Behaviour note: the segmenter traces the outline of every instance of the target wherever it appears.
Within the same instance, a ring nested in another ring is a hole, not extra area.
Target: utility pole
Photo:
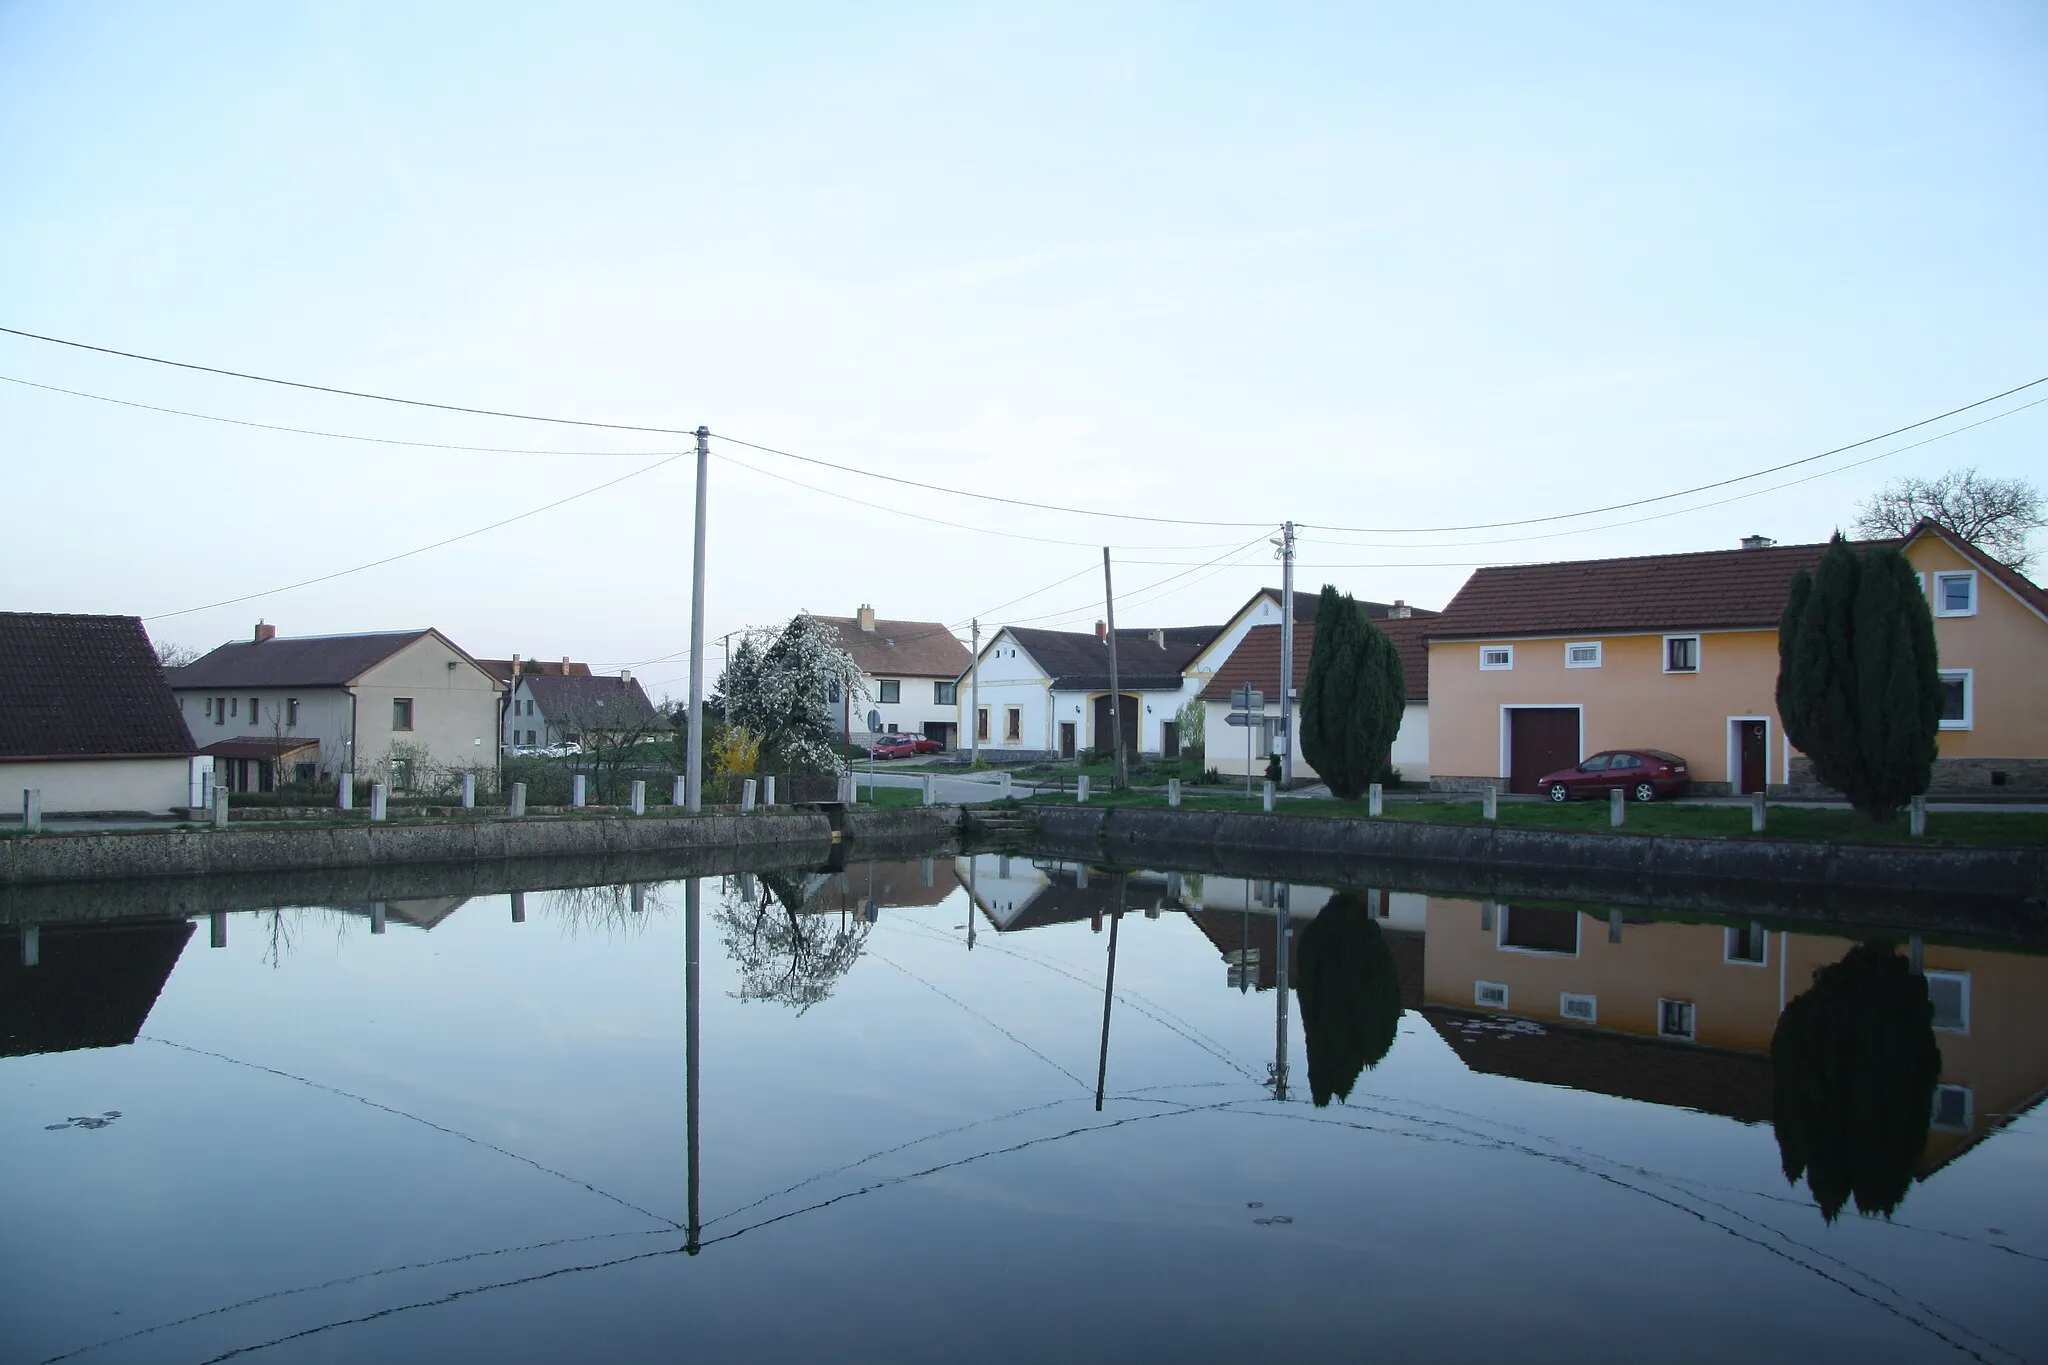
[[[689,682],[689,725],[686,749],[685,778],[685,810],[693,814],[702,810],[703,708],[705,628],[706,524],[708,484],[708,427],[700,425],[696,432],[696,485]]]
[[[1105,546],[1103,552],[1105,584],[1107,639],[1109,651],[1109,662],[1112,732],[1111,744],[1113,756],[1113,791],[1123,791],[1127,785],[1127,765],[1121,730],[1121,701],[1119,687],[1117,638],[1114,616],[1114,601],[1111,573],[1110,547]]]
[[[971,756],[971,766],[979,766],[979,715],[978,692],[979,636],[978,617],[972,621],[972,640],[970,670],[970,710],[967,718],[971,736],[970,750]]]
[[[1281,790],[1291,789],[1294,771],[1294,654],[1295,620],[1293,601],[1294,531],[1292,521],[1283,524],[1282,537],[1273,543],[1279,545],[1283,568],[1280,678],[1281,726],[1284,747],[1281,756]]]

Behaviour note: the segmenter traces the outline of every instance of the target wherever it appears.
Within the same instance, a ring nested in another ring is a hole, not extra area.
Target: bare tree
[[[2041,491],[2024,479],[1984,477],[1974,467],[1950,472],[1931,480],[1908,477],[1893,481],[1858,505],[1855,530],[1865,538],[1901,538],[1923,519],[1932,519],[2011,568],[2024,574],[2035,557],[2029,536],[2048,525]]]
[[[193,647],[173,642],[154,643],[155,652],[160,668],[167,670],[184,667],[202,657],[203,651]]]

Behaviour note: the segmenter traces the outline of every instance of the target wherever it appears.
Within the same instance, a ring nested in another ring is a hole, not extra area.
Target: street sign
[[[1235,727],[1245,727],[1260,724],[1265,718],[1259,715],[1242,712],[1231,712],[1226,717],[1226,724]]]
[[[1242,711],[1257,711],[1263,708],[1265,701],[1264,694],[1260,691],[1251,688],[1247,685],[1234,689],[1231,700],[1234,709]]]

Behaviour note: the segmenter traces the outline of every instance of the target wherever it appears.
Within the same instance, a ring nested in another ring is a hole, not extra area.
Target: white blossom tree
[[[836,694],[847,695],[856,706],[867,698],[856,666],[830,629],[806,614],[798,614],[779,633],[743,636],[720,678],[716,697],[726,723],[744,727],[758,737],[769,764],[784,771],[837,775],[845,769],[833,699]]]

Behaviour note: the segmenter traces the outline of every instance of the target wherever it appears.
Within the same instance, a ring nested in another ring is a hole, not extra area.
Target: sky
[[[724,632],[812,613],[1090,629],[1102,612],[1101,547],[1113,546],[1120,627],[1217,623],[1280,572],[1267,538],[1300,522],[1299,585],[1440,608],[1475,565],[1733,547],[1741,535],[1823,539],[1885,480],[1961,467],[2048,480],[2046,385],[1880,443],[1716,490],[1585,516],[1816,455],[2048,377],[2048,8],[2037,3],[1590,5],[133,5],[0,1],[0,326],[203,365],[466,407],[711,432],[707,678]],[[686,690],[694,463],[688,438],[472,416],[265,385],[0,335],[0,607],[143,615],[154,639],[209,649],[269,620],[285,635],[436,626],[474,655],[583,658],[680,697]],[[301,434],[123,406],[102,399],[366,439]],[[968,493],[1158,520],[1032,510]],[[727,438],[864,471],[808,465]]]

